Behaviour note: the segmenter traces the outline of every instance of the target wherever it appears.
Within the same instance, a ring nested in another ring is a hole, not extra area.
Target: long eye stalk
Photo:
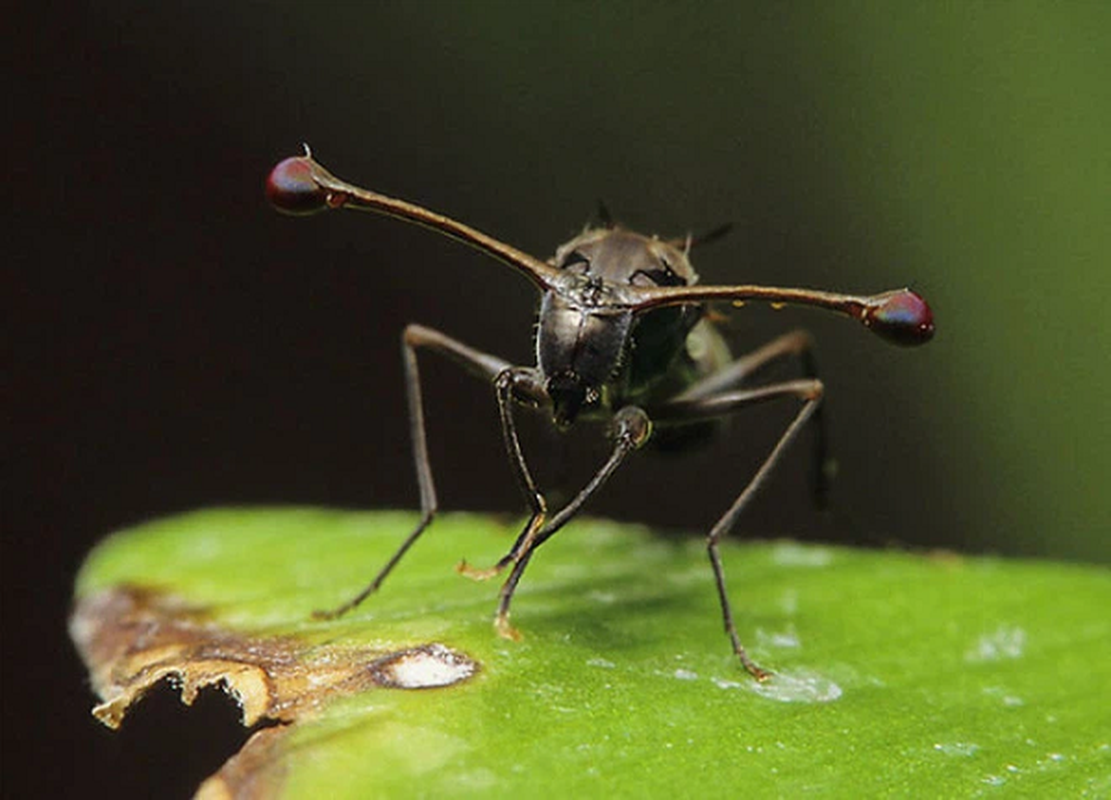
[[[276,209],[290,215],[307,215],[340,208],[375,212],[415,223],[451,237],[492,256],[524,274],[542,289],[549,289],[559,278],[559,270],[536,258],[456,220],[414,204],[350,184],[335,177],[314,159],[306,146],[305,155],[285,159],[274,167],[266,180],[266,195]]]
[[[686,287],[637,288],[634,293],[640,297],[631,304],[639,310],[714,300],[735,302],[761,301],[777,304],[807,305],[835,311],[855,318],[876,334],[895,344],[909,346],[924,344],[933,337],[935,329],[932,311],[926,301],[912,290],[905,288],[867,296],[861,296],[807,289],[747,285],[725,286],[697,286]]]

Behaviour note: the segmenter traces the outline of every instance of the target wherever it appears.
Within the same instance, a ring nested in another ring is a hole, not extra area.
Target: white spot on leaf
[[[753,681],[750,688],[753,692],[767,698],[780,702],[803,703],[825,703],[835,701],[844,693],[839,685],[826,677],[810,671],[798,671],[793,673],[781,672],[776,673],[769,679],[762,682]]]
[[[376,661],[370,668],[378,684],[390,688],[413,689],[433,688],[453,685],[469,678],[477,671],[477,664],[462,654],[452,650],[441,644],[435,643],[396,653]]]
[[[763,647],[784,648],[793,649],[800,648],[801,644],[796,630],[793,625],[789,625],[785,631],[767,632],[760,628],[757,629],[756,634],[757,644]]]
[[[817,568],[827,566],[832,562],[833,554],[831,550],[822,547],[810,545],[804,546],[794,542],[779,542],[775,547],[772,553],[772,562],[780,566]]]
[[[954,742],[950,743],[935,743],[933,747],[937,751],[950,756],[972,756],[980,750],[979,746],[973,743],[961,742]]]
[[[966,651],[965,660],[971,662],[996,661],[1006,659],[1017,659],[1023,655],[1026,643],[1026,632],[1020,628],[1016,627],[1002,626],[992,632],[981,635],[973,645]]]

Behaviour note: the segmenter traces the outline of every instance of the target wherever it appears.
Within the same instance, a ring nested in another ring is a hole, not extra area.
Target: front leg
[[[651,434],[651,423],[647,414],[638,407],[630,406],[622,409],[614,417],[611,428],[613,448],[609,457],[583,489],[550,519],[546,525],[537,531],[529,526],[510,552],[499,564],[503,566],[513,562],[513,569],[502,587],[494,626],[502,637],[515,640],[521,637],[509,622],[510,606],[518,584],[535,550],[557,532],[575,516],[586,502],[603,486],[631,452],[643,446]]]
[[[532,402],[537,402],[547,397],[542,376],[536,368],[508,367],[499,373],[494,382],[504,443],[514,476],[530,510],[530,517],[507,554],[490,568],[478,569],[464,561],[457,566],[457,572],[475,580],[486,580],[499,574],[510,564],[517,561],[521,553],[528,549],[532,540],[543,524],[547,513],[547,503],[530,471],[522,449],[516,425],[514,411],[518,398],[527,398]]]

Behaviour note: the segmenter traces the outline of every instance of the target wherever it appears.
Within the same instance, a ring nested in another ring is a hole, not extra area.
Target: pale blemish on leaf
[[[1023,656],[1027,637],[1024,630],[1016,626],[1002,626],[991,632],[981,635],[971,647],[965,652],[965,660],[971,662],[997,661],[1004,659],[1016,659]]]
[[[966,757],[974,755],[981,749],[976,743],[963,742],[959,742],[947,743],[934,743],[933,749],[945,755]]]
[[[586,595],[593,601],[603,604],[613,604],[617,599],[617,595],[611,591],[607,591],[593,590]]]
[[[994,686],[987,686],[982,688],[982,693],[987,696],[999,699],[1002,705],[1009,707],[1017,707],[1025,705],[1025,701],[1020,697],[1010,693],[1002,687]]]
[[[796,649],[802,647],[798,634],[793,625],[788,625],[787,630],[769,632],[757,627],[756,636],[756,642],[758,646],[767,648]]]
[[[772,560],[777,566],[794,567],[819,568],[829,566],[833,560],[833,552],[829,549],[810,545],[806,547],[794,541],[784,541],[776,543],[772,553]]]
[[[435,643],[391,654],[371,664],[369,670],[379,685],[392,688],[416,689],[446,687],[465,680],[473,675],[477,669],[477,663],[439,643]]]
[[[785,615],[792,616],[798,612],[798,594],[797,590],[791,589],[784,591],[780,599],[780,608]]]
[[[838,700],[843,694],[841,687],[833,681],[815,672],[800,670],[789,672],[777,672],[768,680],[760,682],[753,681],[743,685],[751,691],[763,697],[785,703],[826,703]]]

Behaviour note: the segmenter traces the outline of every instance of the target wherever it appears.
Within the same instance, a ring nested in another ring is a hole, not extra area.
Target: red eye
[[[924,299],[916,293],[908,289],[890,293],[881,304],[868,310],[863,320],[871,330],[887,340],[900,345],[909,346],[924,344],[933,337],[935,329],[932,311]]]
[[[306,157],[291,157],[280,162],[271,171],[266,181],[265,189],[268,199],[277,210],[290,215],[308,215],[327,210],[327,192],[314,181],[312,162]]]

